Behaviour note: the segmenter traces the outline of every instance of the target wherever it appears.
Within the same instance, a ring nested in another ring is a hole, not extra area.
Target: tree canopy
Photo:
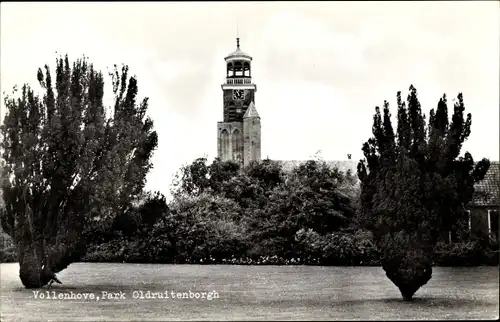
[[[42,95],[37,95],[29,84],[23,85],[20,92],[16,90],[4,99],[7,112],[1,129],[3,136],[1,144],[6,165],[1,172],[4,178],[2,188],[6,205],[1,215],[1,223],[6,232],[13,237],[19,248],[20,278],[27,288],[43,286],[52,278],[53,274],[62,270],[81,255],[85,242],[81,237],[86,225],[94,221],[125,211],[142,191],[147,173],[151,167],[151,156],[158,143],[158,137],[153,128],[153,121],[147,116],[148,98],[138,101],[138,83],[136,77],[130,77],[127,65],[120,69],[115,65],[111,75],[115,105],[108,107],[104,105],[104,77],[85,57],[77,60],[71,64],[67,56],[56,59],[55,81],[48,66],[38,70],[38,81],[42,88]]]
[[[382,255],[382,265],[388,276],[400,289],[404,299],[411,299],[414,293],[431,278],[432,252],[441,232],[450,230],[465,218],[465,206],[471,201],[474,190],[474,183],[482,179],[490,166],[487,158],[475,163],[470,153],[465,152],[464,156],[460,156],[461,148],[471,132],[471,114],[464,115],[465,108],[462,94],[458,94],[450,124],[448,118],[447,100],[445,95],[440,99],[436,110],[431,109],[428,122],[422,112],[415,87],[411,86],[406,103],[402,101],[400,91],[397,95],[397,128],[395,132],[392,125],[388,102],[384,102],[383,116],[376,106],[372,130],[373,136],[362,147],[365,158],[358,165],[358,175],[361,182],[361,206],[363,218],[367,228],[373,231],[377,244]]]

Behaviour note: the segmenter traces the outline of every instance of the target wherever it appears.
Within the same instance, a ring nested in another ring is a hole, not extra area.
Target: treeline
[[[173,193],[174,199],[168,205],[161,195],[151,196],[135,210],[117,217],[112,229],[108,230],[99,225],[104,230],[91,235],[99,235],[99,241],[91,247],[85,259],[93,261],[120,261],[174,263],[271,263],[277,264],[294,263],[343,265],[376,264],[373,246],[363,233],[357,232],[356,223],[356,179],[352,173],[344,174],[323,162],[309,161],[286,173],[279,162],[265,160],[242,169],[236,163],[215,161],[209,165],[206,159],[197,159],[191,164],[183,168]],[[152,213],[151,207],[160,212]]]
[[[320,160],[311,160],[285,172],[281,163],[270,160],[264,160],[241,169],[237,163],[215,160],[209,165],[206,159],[201,158],[182,168],[173,192],[174,199],[169,203],[160,193],[147,193],[129,210],[117,216],[112,220],[95,220],[85,232],[89,243],[83,261],[108,262],[162,263],[184,263],[203,264],[216,263],[239,264],[279,264],[336,265],[380,265],[380,256],[374,243],[372,233],[365,229],[359,207],[359,184],[354,173],[344,173]],[[471,235],[463,232],[459,241],[450,244],[443,240],[435,247],[434,265],[450,266],[498,264],[498,243],[485,236]],[[2,261],[7,260],[6,255],[2,253]]]
[[[215,160],[210,164],[203,157],[182,168],[172,191],[174,198],[169,203],[161,193],[146,193],[128,210],[116,216],[97,217],[90,222],[85,232],[88,245],[83,261],[104,262],[220,264],[285,265],[380,265],[380,257],[371,232],[366,229],[359,205],[360,188],[356,175],[350,172],[344,173],[320,160],[308,161],[287,172],[279,161],[265,160],[242,169],[237,163]],[[498,265],[498,243],[485,235],[471,235],[465,230],[457,242],[449,243],[444,239],[435,246],[434,265],[450,266]],[[0,258],[2,262],[17,261],[16,248],[9,236],[2,232]]]

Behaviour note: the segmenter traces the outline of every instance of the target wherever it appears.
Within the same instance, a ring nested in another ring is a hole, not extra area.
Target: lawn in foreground
[[[49,295],[64,293],[93,293],[100,301],[75,299],[63,300],[35,299],[33,291],[23,288],[18,276],[18,263],[1,264],[1,321],[22,320],[82,321],[87,320],[143,320],[339,320],[362,319],[375,320],[408,319],[486,319],[499,318],[498,267],[444,268],[435,268],[431,281],[417,292],[413,302],[404,302],[397,288],[388,280],[380,267],[263,266],[195,265],[128,264],[94,263],[76,263],[57,275],[64,284],[53,286]],[[212,299],[133,299],[134,291],[169,292],[217,292],[219,297]],[[102,292],[123,292],[125,299],[106,300],[102,298]]]

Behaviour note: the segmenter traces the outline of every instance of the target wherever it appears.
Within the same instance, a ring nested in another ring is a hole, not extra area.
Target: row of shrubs
[[[82,261],[89,262],[163,263],[248,265],[321,265],[352,266],[380,266],[378,253],[369,236],[359,234],[343,234],[320,236],[316,232],[302,230],[297,233],[297,239],[300,250],[293,255],[287,257],[275,255],[247,254],[240,256],[232,255],[228,256],[208,255],[195,256],[191,254],[175,251],[170,243],[158,244],[150,244],[148,239],[134,240],[124,237],[100,244],[91,245]],[[489,247],[485,249],[478,240],[447,244],[439,243],[436,247],[434,261],[435,266],[464,266],[499,265],[499,252]],[[2,244],[0,250],[0,262],[17,262],[17,256],[15,246],[2,231]],[[219,245],[223,249],[224,245]]]
[[[217,264],[240,265],[311,265],[334,266],[380,266],[379,255],[375,246],[370,239],[361,239],[355,234],[344,234],[321,236],[312,231],[302,231],[297,234],[299,238],[296,245],[298,249],[294,252],[290,252],[290,256],[256,254],[255,252],[241,256],[219,256],[215,254],[199,255],[192,253],[183,253],[181,249],[175,250],[170,243],[163,244],[166,248],[159,249],[157,245],[150,244],[145,241],[130,240],[123,238],[115,240],[102,244],[92,246],[82,260],[88,262],[162,263],[169,264]],[[477,240],[449,244],[439,243],[436,247],[434,257],[434,266],[465,266],[498,265],[499,261],[499,250],[484,249]],[[226,245],[220,245],[221,250]]]
[[[288,255],[274,255],[264,250],[273,248],[268,242],[260,247],[254,247],[242,246],[246,248],[232,253],[223,250],[234,249],[233,245],[218,244],[218,251],[212,253],[204,251],[212,245],[196,245],[197,251],[191,251],[177,247],[168,242],[159,245],[159,243],[150,243],[146,240],[141,241],[128,239],[124,237],[102,244],[92,246],[84,257],[82,261],[97,262],[128,262],[206,264],[289,265],[347,265],[351,266],[360,265],[378,265],[376,248],[368,241],[357,241],[352,234],[333,235],[323,237],[312,231],[298,231],[297,236],[297,242],[294,246],[298,249],[289,249]]]
[[[498,246],[495,247],[496,242],[493,242],[489,245],[485,247],[479,240],[473,240],[464,242],[445,244],[446,243],[441,243],[436,246],[434,257],[434,265],[439,266],[473,266],[488,265],[495,266],[499,265],[499,253]]]

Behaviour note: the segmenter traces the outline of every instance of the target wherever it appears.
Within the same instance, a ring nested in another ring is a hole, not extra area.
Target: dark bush
[[[434,255],[434,264],[440,266],[468,266],[491,265],[499,265],[498,252],[498,244],[493,240],[485,240],[482,238],[473,238],[468,240],[455,243],[438,243],[435,248]]]
[[[7,234],[0,228],[0,263],[15,262],[19,261],[18,260],[17,255],[17,250],[13,241],[11,237]]]
[[[359,265],[378,265],[378,255],[376,247],[368,236],[361,231],[355,234],[345,233],[332,233],[325,235],[321,235],[311,229],[306,231],[302,229],[296,233],[296,239],[301,250],[301,255],[307,262],[309,258],[317,258],[322,265],[354,266]]]

